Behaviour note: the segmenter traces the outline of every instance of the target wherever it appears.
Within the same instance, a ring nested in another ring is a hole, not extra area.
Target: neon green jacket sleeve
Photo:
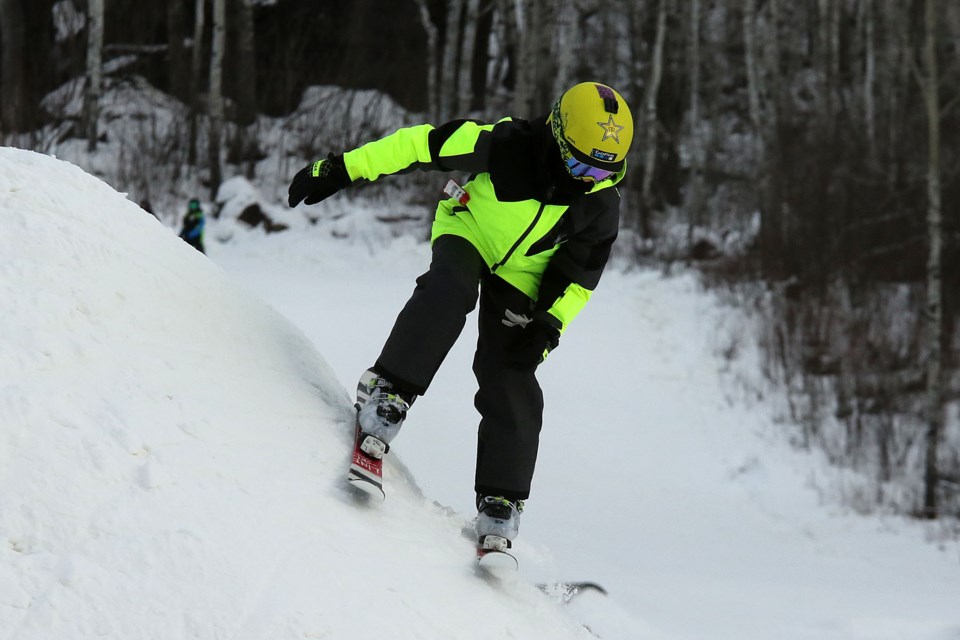
[[[579,313],[585,306],[592,296],[592,290],[587,289],[582,286],[575,283],[570,283],[563,292],[552,304],[547,310],[550,315],[560,321],[560,330],[562,334],[569,325],[569,324]]]
[[[470,120],[454,120],[438,127],[426,124],[403,128],[378,140],[367,143],[343,154],[345,166],[352,181],[362,179],[373,181],[382,176],[408,172],[416,169],[442,171],[460,170],[475,173],[486,171],[489,160],[489,133],[494,125],[480,123]]]
[[[430,132],[434,129],[432,125],[425,124],[401,129],[381,139],[365,144],[358,148],[343,154],[344,163],[351,180],[365,179],[373,181],[384,175],[399,173],[423,167],[428,169],[431,162],[431,156],[428,143]]]

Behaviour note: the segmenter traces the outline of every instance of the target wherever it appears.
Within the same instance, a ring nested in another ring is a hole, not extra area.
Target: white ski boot
[[[516,558],[508,550],[512,548],[513,539],[518,535],[519,525],[519,517],[524,505],[523,501],[513,501],[497,496],[485,496],[478,499],[478,514],[476,522],[478,565],[487,568],[509,568],[516,569],[518,565]]]
[[[351,485],[370,495],[385,497],[382,474],[383,458],[389,451],[389,443],[398,433],[408,410],[415,396],[408,399],[397,391],[392,383],[371,370],[367,370],[361,377],[357,389],[357,422],[355,444],[348,479]]]
[[[412,403],[412,398],[408,399],[397,391],[395,385],[372,370],[368,370],[361,376],[357,389],[358,426],[366,437],[362,445],[364,452],[378,459],[388,452],[390,443],[397,435]]]

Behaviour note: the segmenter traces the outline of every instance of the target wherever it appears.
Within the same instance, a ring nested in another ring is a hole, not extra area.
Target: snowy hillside
[[[960,548],[933,525],[845,513],[823,488],[835,486],[827,464],[787,448],[773,390],[761,385],[748,325],[701,290],[692,275],[612,271],[541,371],[547,407],[541,459],[516,548],[523,564],[517,580],[495,586],[475,576],[460,528],[471,513],[475,414],[472,409],[472,321],[427,394],[418,401],[387,462],[388,501],[361,507],[343,489],[354,380],[375,358],[395,315],[430,259],[427,247],[408,238],[354,237],[371,211],[351,215],[343,199],[315,208],[339,213],[313,227],[273,235],[212,226],[205,258],[113,189],[74,166],[33,152],[0,149],[0,640],[354,638],[688,640],[959,640]],[[532,585],[559,579],[596,580],[610,591],[608,599],[590,592],[563,608]]]
[[[32,152],[0,148],[0,376],[0,637],[5,639],[158,638],[530,638],[557,639],[590,637],[544,594],[521,583],[496,589],[472,574],[470,544],[458,533],[464,519],[430,505],[393,460],[390,501],[375,509],[358,508],[341,488],[349,440],[350,399],[323,359],[295,328],[120,194],[71,165]],[[487,612],[492,626],[476,625],[477,611]]]
[[[959,640],[960,631],[960,548],[955,539],[938,540],[938,526],[846,512],[836,491],[844,475],[815,456],[798,453],[786,444],[791,427],[781,423],[778,391],[762,384],[758,353],[745,319],[704,292],[690,273],[667,278],[654,271],[611,271],[540,371],[546,406],[540,460],[517,544],[529,582],[560,578],[597,580],[609,590],[612,601],[572,603],[604,638],[764,640]],[[297,235],[253,236],[211,249],[211,258],[264,297],[317,343],[347,388],[376,357],[395,316],[429,261],[428,247],[409,241],[392,242],[357,235],[350,240],[330,241],[338,226]],[[418,400],[392,450],[407,463],[426,495],[466,513],[472,500],[473,442],[478,417],[471,407],[475,385],[470,368],[477,333],[472,318],[426,395]],[[615,625],[608,635],[602,624]]]

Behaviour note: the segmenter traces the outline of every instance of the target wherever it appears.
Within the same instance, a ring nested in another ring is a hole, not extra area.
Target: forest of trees
[[[380,91],[427,122],[455,118],[540,117],[567,86],[592,78],[615,86],[631,104],[637,126],[625,185],[621,250],[643,264],[695,263],[710,284],[761,316],[768,378],[788,389],[799,445],[822,448],[836,464],[856,469],[866,481],[847,498],[859,509],[887,508],[923,517],[960,516],[960,44],[960,2],[945,0],[173,0],[145,4],[129,0],[0,0],[0,142],[37,147],[46,127],[86,141],[93,152],[103,135],[98,103],[104,87],[137,76],[187,105],[190,125],[174,143],[215,192],[226,173],[243,173],[255,180],[255,160],[267,152],[254,124],[259,116],[284,117],[297,107],[305,89],[318,84]],[[40,106],[48,93],[77,78],[84,82],[84,109],[75,119],[62,123]]]

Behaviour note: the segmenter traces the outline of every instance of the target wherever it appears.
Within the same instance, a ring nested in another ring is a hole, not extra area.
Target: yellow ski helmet
[[[554,138],[559,146],[562,158],[573,177],[585,180],[600,181],[621,170],[633,137],[633,120],[628,106],[620,94],[607,85],[595,82],[584,82],[576,85],[564,93],[555,103],[548,119]]]

